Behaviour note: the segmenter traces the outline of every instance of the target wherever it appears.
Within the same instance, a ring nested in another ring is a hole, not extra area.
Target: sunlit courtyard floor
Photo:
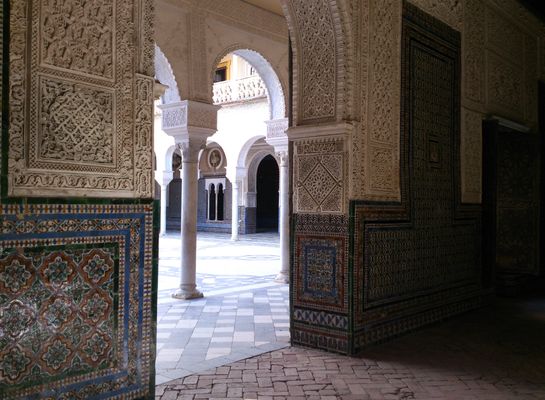
[[[186,301],[176,300],[170,296],[177,289],[180,279],[180,234],[169,233],[160,238],[159,249],[158,316],[156,380],[158,384],[287,346],[289,342],[289,298],[288,285],[275,283],[274,279],[280,268],[279,238],[277,234],[267,233],[241,236],[240,241],[232,242],[227,234],[199,233],[197,247],[197,286],[204,294],[205,298]]]

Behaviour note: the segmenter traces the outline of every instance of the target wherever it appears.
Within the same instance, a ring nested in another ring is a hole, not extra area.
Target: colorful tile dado
[[[348,305],[349,294],[348,285],[348,219],[341,215],[294,214],[294,231],[292,235],[294,248],[293,258],[291,299],[292,307],[291,314],[292,322],[291,331],[292,343],[322,348],[337,352],[348,353],[348,330],[349,326]]]
[[[151,360],[153,360],[151,286],[152,282],[153,209],[151,205],[40,205],[32,206],[0,205],[0,357],[0,399],[29,398],[81,399],[98,398],[106,394],[111,398],[142,398],[150,395]]]
[[[359,202],[353,204],[354,230],[354,348],[385,339],[462,311],[479,304],[481,293],[481,256],[479,208],[460,204],[460,35],[444,24],[405,2],[403,19],[401,161],[402,202],[394,204]]]
[[[297,304],[310,303],[315,306],[337,309],[343,309],[345,294],[344,288],[345,274],[344,266],[345,248],[345,238],[339,237],[302,236],[297,238],[297,288]]]

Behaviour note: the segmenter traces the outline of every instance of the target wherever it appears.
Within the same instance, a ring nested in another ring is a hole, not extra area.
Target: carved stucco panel
[[[371,0],[369,8],[369,71],[367,113],[367,129],[365,141],[365,159],[364,164],[366,181],[363,196],[368,199],[381,200],[399,199],[400,194],[399,179],[395,178],[399,173],[400,97],[401,89],[400,72],[401,46],[400,42],[401,34],[402,6],[401,2],[386,0]]]
[[[40,36],[41,42],[40,51],[41,65],[50,66],[109,79],[113,79],[115,74],[114,67],[115,47],[113,42],[115,33],[114,12],[116,1],[102,0],[81,3],[70,0],[44,0],[39,3],[40,11]]]
[[[449,25],[456,30],[461,30],[463,23],[463,0],[410,0],[410,2],[436,18]]]
[[[370,173],[370,184],[371,190],[380,192],[381,191],[389,192],[397,185],[399,185],[399,159],[397,158],[395,149],[384,147],[378,147],[372,146],[369,152],[370,164],[371,164]]]
[[[66,2],[34,1],[31,8],[29,0],[11,0],[10,73],[10,119],[8,167],[9,171],[8,194],[12,196],[41,196],[152,197],[152,175],[146,171],[143,176],[139,171],[152,164],[151,129],[146,129],[148,116],[152,122],[152,114],[144,115],[143,108],[151,110],[153,95],[146,98],[149,108],[137,103],[143,99],[134,91],[142,88],[136,83],[135,71],[141,68],[149,72],[153,48],[152,37],[138,36],[140,21],[152,22],[150,0],[80,3]],[[138,137],[142,138],[142,128],[149,135],[144,147],[135,142]],[[140,37],[137,47],[133,37]],[[150,32],[154,27],[147,27],[145,32]],[[137,118],[140,126],[134,125]]]
[[[354,73],[355,79],[359,84],[355,96],[356,100],[355,105],[359,114],[359,120],[364,122],[354,122],[351,132],[350,137],[351,138],[349,147],[350,151],[349,167],[351,181],[348,195],[350,199],[360,199],[364,196],[366,181],[366,174],[367,170],[365,166],[366,156],[364,151],[366,141],[368,134],[368,127],[366,122],[368,118],[368,88],[369,70],[368,65],[369,51],[369,5],[367,1],[363,1],[356,4],[353,11],[356,15],[356,20],[354,24],[354,37],[358,44],[355,50],[355,58],[356,60]]]
[[[47,168],[62,169],[67,168],[61,163],[73,162],[75,167],[82,167],[87,164],[114,167],[115,157],[117,153],[115,146],[114,95],[113,91],[100,89],[64,81],[42,77],[39,84],[38,130],[31,130],[30,143],[30,148],[36,149],[36,153],[29,153],[29,164],[31,168]],[[55,162],[48,166],[47,162]]]
[[[524,116],[524,108],[526,103],[524,96],[524,72],[522,68],[500,57],[491,51],[487,51],[488,68],[487,69],[487,109],[491,112],[496,112],[506,116],[518,119]]]
[[[466,0],[464,7],[464,26],[462,46],[463,46],[463,63],[462,67],[463,73],[463,88],[464,98],[479,104],[484,104],[485,100],[485,73],[486,69],[485,50],[485,26],[483,22],[485,19],[485,4],[480,0]]]
[[[370,27],[370,97],[369,101],[370,115],[370,137],[372,141],[387,143],[394,143],[399,136],[400,66],[399,62],[400,50],[401,6],[398,2],[389,0],[371,0],[370,5],[371,12]]]
[[[336,114],[336,103],[337,79],[336,62],[337,52],[334,26],[330,9],[329,0],[318,0],[311,2],[303,0],[291,0],[291,5],[294,15],[294,21],[298,35],[297,43],[300,47],[298,54],[298,114],[299,122],[312,121],[323,119],[334,119]]]
[[[346,153],[344,140],[339,138],[305,140],[296,142],[294,148],[294,187],[295,197],[294,201],[296,213],[343,213],[345,209],[345,189]]]
[[[462,202],[469,203],[480,203],[482,194],[482,126],[483,114],[464,108],[462,108],[461,141],[461,166]]]
[[[487,47],[492,49],[500,55],[510,60],[514,63],[521,64],[524,60],[523,56],[524,46],[524,34],[517,26],[508,20],[502,15],[491,8],[487,6],[486,13],[486,33]]]

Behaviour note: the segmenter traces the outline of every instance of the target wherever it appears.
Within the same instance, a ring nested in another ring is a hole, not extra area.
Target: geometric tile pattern
[[[0,392],[3,398],[87,398],[107,394],[112,398],[137,398],[149,393],[152,353],[152,309],[151,305],[153,204],[145,205],[80,205],[0,205],[0,324]]]
[[[294,214],[294,232],[292,239],[295,248],[294,252],[291,283],[292,317],[292,343],[323,348],[339,352],[348,352],[348,300],[349,296],[348,243],[349,220],[343,215]]]
[[[298,260],[298,284],[302,286],[297,292],[298,302],[310,301],[315,304],[342,307],[344,299],[344,281],[345,277],[343,268],[344,260],[345,242],[344,238],[334,237],[329,238],[321,237],[300,236],[297,238]]]
[[[385,203],[359,202],[354,204],[354,275],[355,291],[354,296],[355,344],[354,348],[390,337],[478,305],[481,292],[480,225],[478,214],[472,214],[460,204],[460,154],[459,150],[460,78],[460,34],[408,3],[404,3],[402,69],[401,179],[402,203]]]
[[[25,386],[33,382],[55,380],[59,373],[69,370],[71,375],[109,368],[115,366],[115,317],[117,306],[115,281],[111,278],[115,270],[114,260],[118,260],[117,248],[106,245],[91,249],[84,246],[67,249],[46,247],[37,250],[29,248],[19,252],[14,248],[4,248],[0,255],[0,280],[3,284],[0,302],[0,326],[4,327],[4,335],[0,339],[0,373],[6,384]]]
[[[321,312],[309,310],[304,310],[299,308],[294,310],[293,317],[295,321],[299,321],[312,323],[314,325],[326,326],[330,327],[344,330],[348,329],[348,320],[347,316],[343,315],[339,315],[326,312]]]

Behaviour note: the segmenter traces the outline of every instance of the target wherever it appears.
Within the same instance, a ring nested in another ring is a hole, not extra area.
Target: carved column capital
[[[287,118],[283,118],[274,120],[266,121],[267,127],[267,131],[266,142],[270,145],[274,147],[275,152],[277,156],[280,160],[280,165],[283,166],[288,165],[288,137],[286,133],[289,125]]]
[[[162,112],[162,129],[169,135],[175,138],[176,141],[183,137],[188,135],[190,131],[196,131],[209,132],[209,136],[217,130],[217,112],[220,107],[212,104],[186,100],[180,102],[158,105]]]
[[[182,163],[196,163],[198,160],[199,152],[206,147],[206,137],[190,137],[181,141],[176,144],[182,155]]]

